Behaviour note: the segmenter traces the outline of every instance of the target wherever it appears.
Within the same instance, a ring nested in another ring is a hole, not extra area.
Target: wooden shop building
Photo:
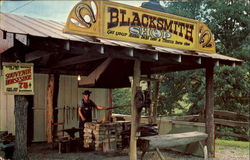
[[[136,159],[136,129],[138,125],[137,116],[134,100],[135,93],[141,77],[161,73],[200,69],[206,69],[206,110],[205,114],[206,120],[206,132],[208,136],[206,140],[210,157],[214,155],[214,119],[213,115],[214,99],[213,81],[214,77],[214,67],[224,65],[234,66],[242,64],[241,60],[215,53],[215,44],[212,33],[206,25],[198,21],[151,10],[139,8],[108,1],[81,1],[73,8],[65,24],[49,20],[45,20],[5,13],[0,13],[0,59],[1,63],[0,110],[0,130],[6,130],[14,134],[21,133],[14,128],[18,128],[14,118],[14,110],[28,110],[22,115],[26,118],[29,138],[32,142],[49,141],[51,132],[51,123],[55,121],[52,117],[57,117],[57,122],[64,121],[65,128],[78,127],[78,118],[76,114],[77,105],[81,97],[81,92],[88,86],[93,93],[91,97],[98,105],[107,106],[112,106],[110,98],[111,88],[131,87],[129,76],[133,77],[131,110],[132,114],[132,120],[130,148],[130,159]],[[16,108],[22,103],[17,99],[23,96],[11,94],[12,90],[6,95],[4,76],[2,69],[5,62],[20,63],[33,63],[33,95],[25,96],[29,103],[27,107]],[[103,113],[95,111],[94,116],[98,118],[103,117]],[[76,79],[81,75],[81,81]]]

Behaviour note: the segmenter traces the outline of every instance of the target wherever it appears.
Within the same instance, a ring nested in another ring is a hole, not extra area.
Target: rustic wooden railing
[[[217,126],[224,126],[228,127],[233,128],[245,129],[248,130],[250,126],[249,125],[249,118],[250,116],[238,114],[238,113],[227,111],[215,110],[214,112],[216,128],[216,133],[215,131],[216,137],[226,136],[240,138],[249,141],[250,139],[250,137],[249,136],[237,133],[226,133],[219,131],[219,127]]]
[[[250,116],[244,115],[239,114],[234,112],[218,110],[215,110],[214,113],[214,117],[215,117],[214,121],[215,121],[216,128],[218,128],[218,126],[224,126],[232,128],[240,128],[248,130],[250,126],[249,122],[250,120]],[[249,141],[250,139],[250,137],[246,135],[235,133],[225,133],[221,132],[217,129],[215,133],[217,137],[226,136],[241,138]],[[201,122],[203,118],[202,119],[201,115],[189,115],[185,116],[179,116],[173,117],[174,120],[191,121],[199,121]]]

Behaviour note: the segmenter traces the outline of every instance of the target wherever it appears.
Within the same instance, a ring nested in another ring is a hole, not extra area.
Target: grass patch
[[[232,147],[246,148],[246,149],[250,147],[249,144],[250,146],[249,142],[237,141],[226,140],[216,139],[216,145],[218,145]]]

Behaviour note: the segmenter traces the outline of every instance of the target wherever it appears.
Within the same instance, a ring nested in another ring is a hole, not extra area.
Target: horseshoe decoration
[[[95,23],[96,23],[97,13],[97,6],[95,2],[93,1],[91,1],[90,4],[82,3],[78,3],[75,7],[75,18],[71,18],[71,22],[80,27],[85,28],[91,28],[94,22]]]
[[[199,34],[199,42],[202,46],[202,48],[211,48],[212,46],[211,41],[212,39],[212,35],[210,31],[208,30],[203,30],[203,28],[201,28]]]

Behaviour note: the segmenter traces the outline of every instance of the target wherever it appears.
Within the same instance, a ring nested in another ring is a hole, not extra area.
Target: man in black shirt
[[[80,117],[79,125],[80,131],[80,138],[83,139],[83,131],[85,122],[92,122],[92,108],[103,109],[108,109],[107,107],[99,106],[98,106],[90,99],[89,99],[91,92],[92,91],[86,90],[83,93],[82,91],[83,97],[79,104],[78,113]]]

